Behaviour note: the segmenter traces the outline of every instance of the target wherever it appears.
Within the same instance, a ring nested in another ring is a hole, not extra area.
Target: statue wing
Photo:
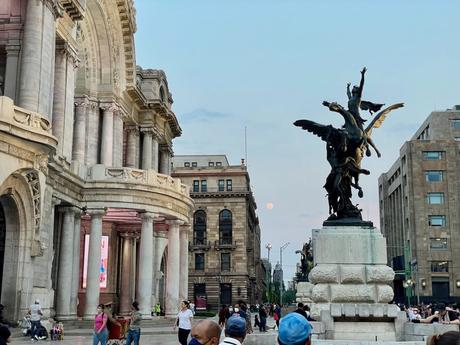
[[[364,111],[369,110],[370,113],[372,114],[380,110],[384,105],[385,104],[379,104],[367,101],[361,101],[360,105],[360,109]]]
[[[390,106],[386,108],[377,114],[370,123],[365,130],[366,135],[370,138],[373,128],[378,128],[381,126],[385,119],[388,114],[393,110],[400,108],[404,106],[404,103],[398,103]]]
[[[313,121],[302,119],[303,120],[298,120],[294,122],[294,125],[300,127],[305,130],[314,134],[321,138],[323,140],[327,142],[334,131],[338,131],[336,129],[330,125],[325,125],[319,124]]]

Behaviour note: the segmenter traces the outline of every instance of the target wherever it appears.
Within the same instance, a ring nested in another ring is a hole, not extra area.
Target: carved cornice
[[[55,18],[58,18],[63,16],[64,12],[64,8],[61,4],[59,0],[41,0],[44,4],[45,6],[49,8]]]
[[[83,19],[84,15],[84,8],[80,0],[59,0],[62,7],[74,21],[81,20]]]

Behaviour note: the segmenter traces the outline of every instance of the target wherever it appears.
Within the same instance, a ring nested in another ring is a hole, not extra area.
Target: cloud
[[[183,122],[192,122],[198,121],[202,122],[206,121],[226,119],[227,119],[233,116],[229,114],[216,111],[209,110],[204,108],[199,108],[184,114],[180,116],[180,121]]]

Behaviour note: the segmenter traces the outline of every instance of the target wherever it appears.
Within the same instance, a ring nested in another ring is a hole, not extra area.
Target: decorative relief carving
[[[49,173],[48,172],[48,155],[44,154],[42,155],[36,155],[35,157],[34,168],[41,171],[45,174]]]
[[[51,126],[49,121],[45,118],[36,113],[30,112],[32,113],[27,113],[23,112],[15,111],[13,118],[16,122],[30,127],[40,129],[48,132],[51,130]]]
[[[40,183],[38,173],[32,170],[23,174],[29,186],[32,196],[34,211],[34,232],[37,236],[39,234],[41,218],[41,198]]]

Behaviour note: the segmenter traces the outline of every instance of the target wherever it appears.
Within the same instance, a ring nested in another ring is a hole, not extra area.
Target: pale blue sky
[[[394,162],[404,141],[409,139],[428,114],[435,109],[445,109],[460,103],[460,27],[458,19],[460,2],[455,0],[434,1],[386,1],[228,0],[213,1],[136,0],[137,15],[136,52],[138,64],[145,68],[164,69],[174,100],[173,108],[183,130],[182,136],[174,141],[175,154],[227,154],[230,164],[238,164],[244,156],[244,126],[248,128],[248,166],[257,204],[262,233],[262,254],[266,256],[265,243],[273,243],[272,262],[279,260],[279,247],[287,241],[291,242],[282,255],[286,279],[293,275],[298,257],[293,253],[310,237],[311,229],[320,227],[328,212],[326,194],[322,186],[329,171],[325,156],[325,146],[320,139],[293,126],[292,122],[302,117],[326,124],[342,125],[342,120],[321,105],[322,100],[338,101],[346,105],[346,82],[358,83],[362,66],[367,66],[368,70],[363,99],[389,104],[403,101],[406,107],[391,114],[382,127],[374,131],[373,137],[383,155],[379,160],[374,156],[364,159],[362,166],[372,173],[361,178],[365,194],[363,199],[353,199],[363,207],[363,216],[379,227],[377,179]],[[271,201],[275,207],[270,211],[264,206]]]

